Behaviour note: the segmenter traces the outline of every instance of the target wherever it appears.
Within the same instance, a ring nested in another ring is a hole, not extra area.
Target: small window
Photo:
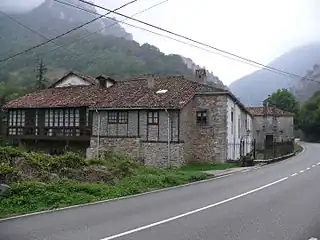
[[[231,121],[233,124],[234,120],[234,108],[231,108]]]
[[[148,112],[148,124],[151,125],[158,125],[159,123],[159,112],[151,111],[153,112]]]
[[[240,139],[241,131],[241,121],[239,116],[238,121],[238,136]]]
[[[128,112],[119,112],[118,115],[118,123],[121,124],[127,124],[128,122]]]
[[[207,111],[197,111],[196,114],[196,120],[197,124],[202,125],[206,125],[207,123]]]
[[[117,124],[117,112],[108,112],[108,123],[111,124]]]
[[[231,133],[233,136],[234,132],[234,126],[235,128],[234,123],[234,108],[231,108]]]

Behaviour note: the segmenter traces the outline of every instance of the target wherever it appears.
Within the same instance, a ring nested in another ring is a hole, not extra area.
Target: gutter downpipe
[[[97,139],[97,157],[99,158],[100,141],[100,135],[101,121],[100,114],[97,108],[96,107],[96,111],[98,119],[98,124]]]
[[[166,148],[168,148],[167,157],[167,166],[169,169],[171,160],[170,150],[171,146],[170,145],[170,114],[166,108],[165,111],[167,113],[168,117],[167,122],[168,120],[167,133],[167,143],[168,147]]]

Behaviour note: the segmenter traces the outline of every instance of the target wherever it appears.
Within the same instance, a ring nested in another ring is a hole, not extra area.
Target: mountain
[[[185,75],[192,78],[195,65],[192,60],[176,54],[165,55],[158,48],[147,43],[142,45],[132,40],[133,36],[113,19],[107,19],[103,18],[41,47],[28,52],[11,60],[0,63],[0,95],[4,95],[8,98],[13,98],[25,93],[34,89],[36,75],[35,70],[40,58],[42,58],[48,70],[46,76],[49,83],[67,71],[72,70],[94,75],[105,74],[119,80],[144,74],[165,75]],[[52,38],[97,17],[95,13],[96,9],[91,7],[76,0],[68,0],[68,3],[84,8],[90,13],[68,6],[63,5],[52,0],[45,0],[41,5],[28,12],[11,14],[11,16],[47,38]],[[21,26],[6,16],[0,14],[0,60],[24,50],[45,41],[45,39]],[[212,73],[208,73],[208,77],[213,83],[222,84]],[[91,34],[96,31],[112,24],[113,26]],[[83,40],[83,35],[91,35]]]
[[[286,76],[266,70],[258,70],[258,71],[243,77],[235,81],[229,85],[230,90],[246,105],[251,106],[260,106],[265,98],[270,94],[281,88],[287,88],[297,95],[298,99],[302,100],[310,97],[309,92],[303,91],[302,85],[304,86],[309,83],[298,78],[290,76]],[[295,48],[279,57],[270,63],[268,66],[299,75],[303,77],[311,70],[315,64],[320,63],[320,42],[305,45]]]
[[[216,86],[223,89],[227,89],[227,88],[219,78],[212,73],[214,72],[208,72],[210,71],[206,70],[207,74],[207,80],[212,83]],[[181,56],[181,57],[183,61],[187,66],[190,69],[194,72],[197,70],[195,69],[203,68],[192,61],[192,59]]]

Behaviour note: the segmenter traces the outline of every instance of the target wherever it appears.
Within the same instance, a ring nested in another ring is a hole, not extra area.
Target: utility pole
[[[36,78],[37,76],[36,85],[36,90],[41,90],[46,88],[46,84],[45,73],[47,72],[47,68],[45,66],[43,62],[43,58],[41,58],[38,66],[36,70],[37,73]]]

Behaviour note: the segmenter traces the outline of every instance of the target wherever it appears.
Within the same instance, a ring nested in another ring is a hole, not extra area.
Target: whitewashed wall
[[[244,155],[250,152],[252,148],[251,144],[252,142],[252,133],[247,137],[247,130],[252,131],[252,126],[253,120],[251,116],[245,111],[240,108],[238,104],[236,104],[229,96],[227,104],[228,112],[227,120],[228,130],[227,141],[228,139],[227,154],[227,160],[236,160],[240,159],[240,147],[241,139],[244,139],[245,143],[244,150]],[[233,124],[232,121],[232,110],[233,112]]]

